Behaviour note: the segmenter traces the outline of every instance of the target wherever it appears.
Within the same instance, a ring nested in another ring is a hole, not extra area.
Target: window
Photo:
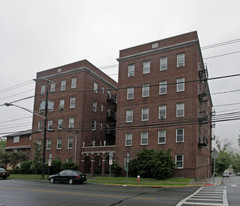
[[[185,66],[185,55],[183,52],[182,54],[178,54],[177,57],[177,67],[180,67]]]
[[[184,155],[180,154],[176,154],[178,155],[175,155],[175,162],[176,166],[178,169],[182,169],[184,164]]]
[[[70,100],[70,108],[72,108],[70,109],[75,108],[76,97],[75,99],[75,97],[71,97]]]
[[[107,93],[108,95],[108,99],[111,99],[111,91],[108,91]]]
[[[109,107],[107,110],[107,117],[110,117],[111,115],[111,111]]]
[[[183,117],[184,115],[184,103],[180,103],[176,104],[176,117]]]
[[[134,88],[132,87],[128,88],[127,89],[127,98],[128,100],[133,99],[134,99]]]
[[[141,145],[147,145],[148,143],[148,132],[141,132]]]
[[[38,123],[38,131],[42,131],[43,127],[43,123],[44,122],[40,121]]]
[[[63,119],[58,119],[58,129],[61,130],[62,130],[63,126]]]
[[[150,72],[150,61],[147,61],[143,62],[143,74],[151,73]]]
[[[163,105],[159,106],[159,119],[165,119],[166,117],[166,105]]]
[[[162,130],[158,131],[158,144],[165,144],[166,142],[166,130]]]
[[[162,81],[160,82],[159,83],[159,95],[167,94],[167,81]]]
[[[97,112],[97,102],[93,102],[93,111],[96,112]]]
[[[133,64],[131,65],[129,65],[128,68],[128,77],[133,77],[135,74],[135,65]]]
[[[64,99],[61,99],[59,103],[59,110],[63,110],[64,108],[64,103],[65,103]]]
[[[107,129],[107,134],[111,133],[110,132],[110,127],[107,123],[106,127]]]
[[[61,149],[62,145],[62,139],[61,138],[57,138],[57,149]]]
[[[13,143],[18,143],[20,140],[20,136],[15,136],[13,139]]]
[[[45,110],[45,101],[41,101],[39,111],[42,112],[40,111]]]
[[[94,81],[94,93],[98,93],[98,83],[95,83]]]
[[[53,128],[53,120],[49,120],[48,123],[48,130],[52,130]]]
[[[50,111],[54,111],[54,101],[50,101],[49,99],[48,104],[48,110]]]
[[[72,149],[73,147],[73,139],[74,138],[70,137],[68,139],[68,149]]]
[[[103,112],[103,108],[104,108],[102,104],[101,106],[101,112]]]
[[[126,133],[125,138],[125,146],[132,146],[132,133]]]
[[[176,84],[177,82],[177,92],[181,92],[185,90],[185,78],[178,78]]]
[[[102,94],[104,94],[104,87],[102,87]]]
[[[56,83],[52,82],[51,85],[51,89],[50,90],[51,92],[55,92],[55,89]]]
[[[160,71],[168,70],[167,69],[167,57],[164,57],[160,58]]]
[[[150,89],[149,84],[145,84],[147,85],[142,85],[142,97],[148,97],[150,92]]]
[[[62,80],[61,83],[61,89],[59,90],[63,91],[66,90],[66,80]]]
[[[92,122],[92,131],[95,131],[96,129],[96,121],[94,119]]]
[[[41,143],[41,140],[39,139],[38,138],[37,142],[36,142],[40,150]]]
[[[142,108],[142,121],[148,121],[149,119],[149,108]]]
[[[130,110],[126,110],[126,122],[133,122],[133,110],[132,109]]]
[[[77,84],[77,78],[72,78],[71,83],[71,87],[72,89],[76,88]]]
[[[41,85],[41,94],[45,94],[45,85]]]
[[[49,150],[51,149],[51,139],[47,139],[46,145],[46,149]]]
[[[74,128],[74,118],[72,117],[73,118],[69,118],[69,128]]]
[[[179,142],[184,142],[184,129],[176,129],[176,140],[177,144]]]

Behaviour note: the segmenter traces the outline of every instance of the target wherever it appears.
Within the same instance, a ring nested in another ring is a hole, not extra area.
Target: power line
[[[227,41],[214,44],[202,47],[200,48],[203,50],[207,49],[211,49],[217,47],[223,46],[236,43],[240,42],[240,39],[235,39],[233,40]]]

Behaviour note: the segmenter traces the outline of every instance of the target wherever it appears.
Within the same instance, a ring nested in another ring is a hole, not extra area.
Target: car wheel
[[[55,182],[54,178],[50,178],[50,183],[54,183]]]
[[[70,185],[73,184],[73,179],[69,179],[69,181],[68,181]]]

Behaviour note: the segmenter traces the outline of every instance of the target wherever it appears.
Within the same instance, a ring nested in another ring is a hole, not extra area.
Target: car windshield
[[[1,168],[0,167],[0,172],[5,172],[5,169]]]

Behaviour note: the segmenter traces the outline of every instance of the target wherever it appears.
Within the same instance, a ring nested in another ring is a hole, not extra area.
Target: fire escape
[[[106,138],[107,145],[115,145],[116,133],[116,116],[117,100],[117,96],[115,95],[111,95],[111,93],[108,93],[108,96],[107,101],[108,103],[107,112],[106,119],[107,117],[106,123],[107,121],[105,130]]]
[[[208,138],[209,136],[209,132],[208,125],[209,121],[211,124],[211,114],[209,114],[209,109],[208,105],[209,97],[208,82],[207,84],[208,77],[208,73],[206,65],[204,66],[199,66],[199,72],[198,70],[200,80],[199,83],[199,87],[198,96],[200,104],[199,109],[198,121],[199,127],[199,138],[198,145],[199,147],[203,147],[208,146],[209,142]]]

